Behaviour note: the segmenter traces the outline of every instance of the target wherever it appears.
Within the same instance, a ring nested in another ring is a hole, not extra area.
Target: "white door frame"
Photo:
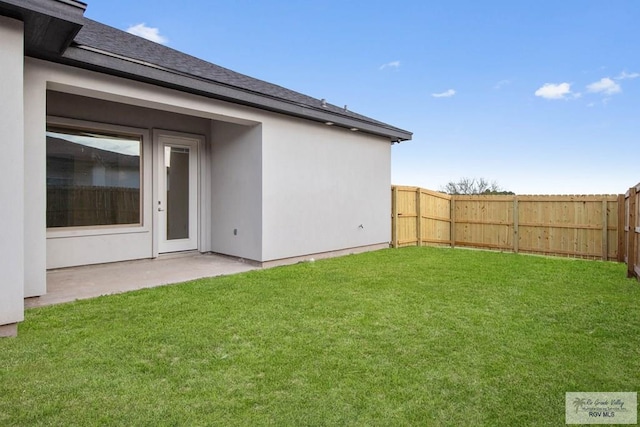
[[[153,130],[154,157],[153,190],[153,221],[154,225],[153,252],[155,257],[162,253],[192,250],[198,250],[200,246],[199,240],[200,228],[200,206],[201,202],[200,193],[200,154],[202,150],[204,140],[202,136],[163,130]],[[166,194],[165,147],[179,147],[189,149],[189,225],[188,238],[167,240],[167,207]]]

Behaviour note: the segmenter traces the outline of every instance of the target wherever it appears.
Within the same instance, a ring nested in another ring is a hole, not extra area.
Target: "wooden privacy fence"
[[[635,186],[630,188],[624,196],[624,239],[623,237],[624,245],[623,261],[627,264],[628,273],[628,277],[635,277],[640,279],[640,183]]]
[[[140,190],[135,188],[77,186],[79,187],[60,187],[47,187],[47,227],[83,226],[123,224],[135,224],[140,222]]]
[[[454,196],[414,187],[393,186],[392,191],[392,246],[397,247],[416,245],[438,245],[459,246],[584,258],[622,261],[624,239],[623,232],[623,217],[624,195],[518,196]]]

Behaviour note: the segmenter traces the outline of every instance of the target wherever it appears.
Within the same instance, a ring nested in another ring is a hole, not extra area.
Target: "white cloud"
[[[596,82],[592,83],[587,86],[587,91],[593,93],[601,93],[606,95],[610,95],[615,94],[621,92],[621,88],[619,84],[615,82],[611,79],[606,77]]]
[[[397,60],[387,63],[386,63],[380,66],[379,69],[382,70],[386,68],[396,68],[396,69],[400,67],[400,62],[401,61]]]
[[[511,84],[511,80],[502,80],[498,82],[497,82],[495,86],[494,85],[494,89],[500,89],[504,86]]]
[[[617,80],[634,79],[640,77],[640,73],[635,72],[631,73],[627,73],[626,71],[623,71],[621,74],[614,78]]]
[[[446,91],[441,93],[435,93],[430,96],[437,98],[441,98],[445,97],[445,98],[454,96],[456,93],[456,91],[454,89],[450,89]]]
[[[160,44],[167,44],[168,40],[167,38],[161,35],[158,28],[147,27],[145,23],[141,23],[129,27],[126,31],[131,34],[138,36]]]
[[[565,82],[560,84],[546,83],[543,86],[536,90],[535,95],[547,99],[567,99],[568,95],[572,95],[571,88],[571,84]],[[579,97],[579,94],[573,94],[574,97]]]

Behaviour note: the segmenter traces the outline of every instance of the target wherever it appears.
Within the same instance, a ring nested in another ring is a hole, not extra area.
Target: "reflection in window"
[[[141,224],[140,194],[141,158],[141,137],[118,135],[48,127],[46,132],[47,170],[47,227],[62,227],[131,224]]]

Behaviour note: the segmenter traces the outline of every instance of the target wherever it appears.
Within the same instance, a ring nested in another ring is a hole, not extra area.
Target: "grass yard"
[[[27,311],[17,339],[0,339],[0,426],[27,425],[162,425],[314,426],[319,425],[392,426],[415,425],[564,426],[566,391],[640,391],[640,283],[626,278],[624,265],[618,264],[455,249],[407,248],[388,250],[192,282]]]

